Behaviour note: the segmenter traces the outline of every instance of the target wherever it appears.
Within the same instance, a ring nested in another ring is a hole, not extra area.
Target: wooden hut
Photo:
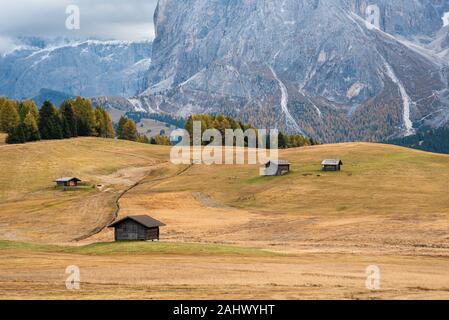
[[[65,177],[55,180],[56,185],[59,186],[72,187],[76,187],[81,180],[75,177]]]
[[[146,241],[150,241],[159,240],[160,233],[159,228],[166,225],[163,223],[148,216],[144,215],[139,215],[137,216],[128,216],[124,218],[119,220],[108,226],[110,228],[115,228],[115,241],[126,241],[133,240]]]
[[[344,163],[340,160],[338,159],[327,159],[329,160],[324,160],[322,163],[322,170],[325,171],[340,171],[343,164]]]
[[[262,176],[281,176],[286,174],[290,172],[290,168],[291,164],[287,161],[283,160],[270,160],[261,168],[260,172]]]

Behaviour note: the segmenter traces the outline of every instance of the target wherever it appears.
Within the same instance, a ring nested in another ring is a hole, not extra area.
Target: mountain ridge
[[[15,98],[29,98],[38,94],[39,89],[46,88],[72,95],[83,95],[118,110],[173,114],[184,117],[194,113],[223,113],[260,127],[273,128],[292,133],[299,133],[324,142],[359,141],[383,141],[412,135],[423,128],[444,126],[449,120],[449,26],[443,26],[443,15],[449,11],[449,4],[438,0],[383,0],[285,0],[281,3],[267,3],[261,0],[251,0],[246,2],[193,0],[184,1],[160,0],[154,15],[156,37],[153,42],[93,41],[80,41],[74,44],[59,40],[57,46],[41,39],[27,39],[25,47],[0,59],[0,94]],[[377,5],[380,12],[380,29],[368,26],[364,18],[368,5]]]
[[[143,77],[151,62],[151,41],[110,41],[90,40],[70,42],[45,42],[45,40],[33,39],[27,42],[20,48],[0,57],[0,94],[15,99],[28,99],[38,95],[41,89],[48,89],[65,93],[69,95],[90,97],[107,95],[114,96],[131,96],[136,94],[141,90]]]
[[[365,20],[358,15],[364,11],[369,2],[360,0],[283,1],[282,5],[270,4],[257,0],[242,3],[195,0],[181,3],[170,0],[159,1],[155,15],[156,37],[153,46],[153,62],[147,74],[147,89],[139,95],[143,106],[183,115],[195,112],[223,112],[262,126],[305,132],[310,136],[328,142],[355,140],[377,141],[390,137],[413,134],[422,125],[420,121],[425,118],[426,125],[447,122],[449,111],[445,99],[447,84],[447,61],[439,59],[433,51],[426,54],[421,43],[413,42],[414,47],[407,42],[419,37],[430,39],[441,27],[440,13],[449,8],[430,0],[414,0],[416,8],[411,10],[406,1],[396,1],[392,4],[384,0],[370,1],[379,6],[384,15],[381,24],[385,30],[367,28]],[[180,17],[179,13],[188,9],[192,14]],[[423,8],[432,13],[430,17],[419,12]],[[406,19],[400,18],[401,9]]]

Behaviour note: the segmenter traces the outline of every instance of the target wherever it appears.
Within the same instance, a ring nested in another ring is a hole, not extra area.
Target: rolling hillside
[[[394,146],[362,143],[337,144],[282,151],[280,157],[292,162],[292,174],[276,178],[258,177],[258,166],[194,166],[182,175],[168,179],[155,186],[143,183],[123,198],[124,213],[150,211],[159,219],[168,222],[167,231],[171,240],[181,237],[191,241],[207,240],[275,248],[281,250],[316,249],[317,242],[328,250],[357,250],[370,248],[376,251],[389,247],[401,250],[425,250],[429,248],[445,250],[449,247],[449,199],[447,182],[449,178],[449,156],[427,153]],[[344,163],[343,171],[338,173],[321,173],[320,162],[328,158],[341,158]]]
[[[287,176],[276,178],[258,176],[258,166],[175,166],[169,163],[169,148],[112,140],[90,138],[0,147],[0,291],[10,298],[215,298],[270,299],[327,298],[449,298],[447,262],[449,255],[449,200],[447,182],[449,178],[449,156],[434,154],[388,145],[357,143],[318,146],[281,151],[280,158],[292,161],[293,171]],[[161,243],[112,244],[112,231],[101,229],[113,218],[119,196],[120,216],[146,213],[168,225],[161,230]],[[64,175],[75,175],[90,183],[104,187],[65,192],[53,188],[52,179]],[[81,268],[83,277],[82,289],[75,293],[64,289],[65,267],[74,263]],[[382,269],[382,290],[370,291],[365,288],[366,267],[375,264]],[[345,164],[341,173],[324,173],[319,170],[323,158],[341,158]]]
[[[0,145],[0,239],[53,243],[68,242],[88,234],[112,219],[115,209],[115,200],[121,192],[152,171],[160,163],[167,161],[168,149],[122,141],[92,138],[82,138],[78,139],[41,142],[22,145]],[[66,176],[77,176],[92,187],[75,191],[64,191],[54,188],[54,179]],[[100,188],[94,187],[101,184]]]

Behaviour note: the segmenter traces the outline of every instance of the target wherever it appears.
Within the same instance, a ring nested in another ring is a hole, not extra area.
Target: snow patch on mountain
[[[303,131],[298,124],[291,114],[288,108],[288,99],[289,97],[287,88],[285,85],[279,78],[272,66],[268,66],[271,71],[274,77],[277,81],[278,82],[281,93],[281,102],[280,100],[281,109],[284,114],[286,118],[287,123],[287,127],[291,127],[300,134],[305,135]]]
[[[413,123],[410,118],[410,108],[412,101],[403,85],[394,72],[391,66],[386,61],[384,64],[388,76],[399,88],[400,92],[403,103],[403,117],[405,132],[405,136],[410,136],[416,133],[413,127]]]
[[[170,77],[160,82],[144,91],[141,95],[143,96],[148,95],[160,94],[165,92],[172,88],[174,81],[174,76],[170,76]]]

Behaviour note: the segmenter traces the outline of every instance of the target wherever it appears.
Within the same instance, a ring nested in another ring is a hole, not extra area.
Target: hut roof
[[[153,228],[158,227],[165,226],[165,224],[149,216],[145,215],[139,215],[135,216],[128,216],[113,223],[108,226],[110,228],[114,227],[119,224],[129,219],[130,219],[148,228]]]
[[[343,165],[343,162],[341,160],[337,159],[327,159],[322,162],[322,165],[327,165],[334,166]]]
[[[79,182],[83,180],[81,180],[75,177],[64,177],[60,178],[54,181],[57,182],[62,182],[77,181]]]
[[[275,164],[276,165],[290,165],[290,162],[286,160],[270,160],[265,164],[267,165],[271,163]]]

